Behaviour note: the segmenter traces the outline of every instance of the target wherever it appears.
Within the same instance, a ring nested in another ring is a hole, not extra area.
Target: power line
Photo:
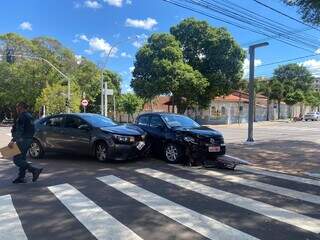
[[[314,55],[309,55],[295,58],[284,60],[276,62],[268,63],[257,66],[257,68],[268,66],[274,65],[282,63],[290,62],[293,61],[307,58],[317,56],[319,56],[320,54],[312,54]]]
[[[314,29],[318,31],[320,31],[319,29],[300,20],[286,14],[272,7],[257,0],[252,0],[255,2],[267,8],[284,16],[288,18],[304,25]]]
[[[310,50],[296,45],[291,43],[284,40],[276,39],[271,35],[269,35],[266,33],[256,29],[253,29],[249,27],[243,26],[237,23],[233,22],[232,21],[217,17],[217,16],[211,14],[194,8],[177,2],[173,0],[161,0],[163,1],[176,6],[183,8],[202,15],[209,17],[216,20],[220,21],[245,30],[269,37],[276,40],[277,41],[281,42],[294,47],[300,49],[310,52],[314,52]]]
[[[252,14],[248,16],[248,14],[242,14],[238,11],[234,12],[228,9],[233,7],[229,5],[228,4],[228,8],[221,7],[208,2],[209,1],[201,0],[180,0],[182,1],[205,8],[211,10],[220,14],[236,20],[243,23],[247,24],[251,26],[256,26],[254,27],[262,29],[265,31],[273,33],[278,34],[282,37],[292,42],[298,42],[308,46],[315,49],[319,47],[318,46],[314,45],[308,41],[304,41],[299,38],[295,38],[289,37],[287,33],[288,33],[286,29],[284,30],[282,29],[278,26],[273,25],[265,21],[252,16]]]

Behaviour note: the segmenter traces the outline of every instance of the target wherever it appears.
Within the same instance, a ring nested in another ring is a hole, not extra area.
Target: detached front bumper
[[[145,157],[150,149],[150,145],[146,143],[145,142],[145,146],[140,150],[138,148],[139,141],[135,143],[129,144],[120,144],[118,143],[108,148],[108,158],[118,161],[123,161],[131,159],[137,159],[135,158]]]
[[[189,144],[188,144],[187,148],[188,150],[188,154],[190,154],[193,159],[203,159],[207,160],[214,159],[218,156],[221,156],[226,154],[226,145],[223,143],[219,144],[208,145],[210,144],[203,145]],[[211,152],[209,151],[209,147],[219,147],[220,149],[220,151],[215,152]]]

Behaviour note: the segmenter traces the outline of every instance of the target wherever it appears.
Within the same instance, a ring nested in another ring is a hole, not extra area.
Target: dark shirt
[[[27,112],[22,112],[18,117],[11,131],[12,133],[12,141],[20,141],[23,139],[29,139],[33,137],[35,131],[34,126],[34,120],[31,114]]]

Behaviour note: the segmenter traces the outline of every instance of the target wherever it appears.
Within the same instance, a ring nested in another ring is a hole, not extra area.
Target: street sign
[[[114,93],[113,89],[106,89],[106,94],[109,95],[113,95]]]
[[[84,99],[81,101],[81,105],[84,107],[88,106],[89,103],[88,100]]]

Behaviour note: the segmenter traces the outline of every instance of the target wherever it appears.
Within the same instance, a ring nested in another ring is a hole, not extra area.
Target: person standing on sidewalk
[[[14,156],[13,160],[15,164],[19,169],[18,177],[12,182],[16,184],[21,183],[26,183],[25,177],[27,169],[33,176],[32,182],[37,181],[43,169],[41,168],[32,167],[31,163],[27,162],[27,154],[32,142],[33,137],[35,129],[34,128],[34,120],[31,114],[27,110],[28,106],[25,102],[21,102],[17,104],[16,109],[18,116],[13,127],[11,131],[12,133],[12,139],[8,146],[8,147],[12,148],[15,142],[17,144],[21,152],[21,154]]]

